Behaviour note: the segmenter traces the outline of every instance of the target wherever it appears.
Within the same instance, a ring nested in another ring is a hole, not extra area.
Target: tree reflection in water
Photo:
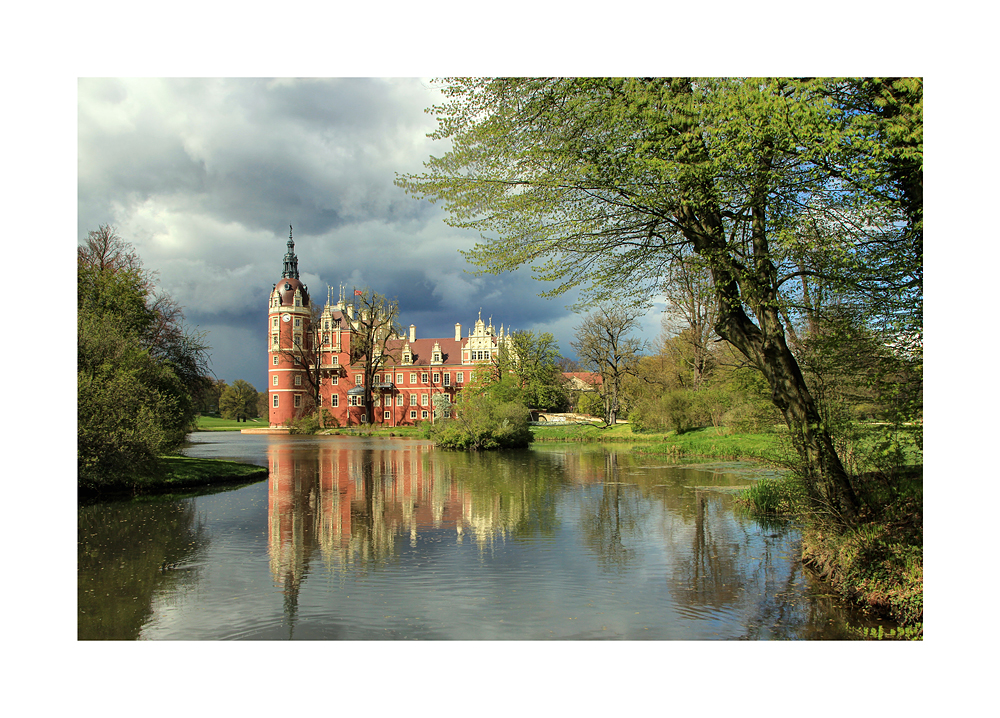
[[[78,515],[78,639],[135,640],[152,614],[154,602],[158,596],[174,595],[195,583],[199,569],[198,562],[209,546],[203,521],[198,520],[191,501],[150,501],[145,503],[125,502],[96,503],[79,507]]]

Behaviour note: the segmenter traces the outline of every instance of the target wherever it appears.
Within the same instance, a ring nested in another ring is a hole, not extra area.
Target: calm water
[[[733,512],[730,488],[747,484],[748,466],[737,464],[668,465],[664,458],[639,457],[604,447],[543,445],[521,452],[472,454],[444,452],[420,441],[196,433],[186,454],[201,457],[231,458],[270,467],[270,479],[248,487],[195,498],[95,504],[79,508],[79,638],[85,639],[790,639],[845,638],[846,611],[815,585],[796,560],[798,535],[792,527],[764,527]]]

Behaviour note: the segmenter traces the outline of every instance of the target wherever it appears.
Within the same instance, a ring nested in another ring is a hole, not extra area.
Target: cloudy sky
[[[502,277],[475,277],[458,250],[472,247],[479,235],[448,228],[437,205],[410,197],[392,183],[397,173],[420,171],[427,156],[444,152],[447,145],[426,138],[436,123],[424,110],[438,100],[437,90],[429,79],[80,79],[78,87],[78,241],[102,224],[109,224],[136,247],[147,268],[157,271],[161,287],[183,306],[188,324],[208,332],[214,375],[229,382],[242,378],[261,388],[266,378],[266,304],[269,291],[279,278],[291,224],[301,276],[315,300],[325,301],[327,287],[368,287],[399,300],[402,325],[416,324],[418,336],[452,336],[457,321],[466,333],[481,311],[484,319],[516,329],[552,332],[564,356],[573,356],[570,340],[582,317],[566,309],[575,297],[546,300],[536,296],[545,288],[525,270]],[[652,340],[659,332],[660,314],[652,311],[643,332]]]

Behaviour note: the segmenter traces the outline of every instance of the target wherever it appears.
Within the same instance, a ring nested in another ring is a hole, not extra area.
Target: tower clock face
[[[282,315],[282,319],[285,323],[286,322],[290,321],[291,316],[287,313],[286,313]]]

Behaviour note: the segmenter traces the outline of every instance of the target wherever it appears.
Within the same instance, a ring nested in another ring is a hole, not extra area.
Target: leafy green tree
[[[244,380],[240,379],[224,389],[220,397],[219,407],[222,418],[229,419],[244,420],[258,417],[258,406],[259,394],[253,386]]]
[[[196,411],[194,394],[206,385],[206,348],[200,336],[183,329],[179,308],[154,293],[152,275],[144,270],[133,248],[116,234],[113,228],[103,226],[91,234],[78,252],[78,423],[78,476],[80,487],[90,489],[112,485],[124,486],[157,470],[157,457],[178,447],[193,424]]]
[[[434,108],[440,123],[434,138],[450,141],[451,150],[427,162],[428,172],[397,179],[412,194],[444,201],[452,225],[478,230],[485,239],[466,255],[484,272],[500,273],[530,264],[539,278],[556,283],[550,296],[581,286],[585,296],[599,300],[618,293],[644,301],[662,291],[678,251],[696,254],[710,273],[717,334],[737,349],[766,379],[773,402],[784,417],[799,452],[808,493],[818,509],[849,521],[857,512],[858,499],[786,337],[782,320],[783,286],[802,275],[794,256],[815,253],[816,247],[795,242],[796,230],[813,219],[838,228],[833,278],[878,300],[878,311],[891,315],[901,288],[919,292],[922,261],[919,245],[922,200],[912,190],[922,173],[922,88],[919,81],[892,81],[875,86],[851,80],[639,78],[514,78],[452,80],[445,85],[446,102]]]
[[[529,331],[517,331],[511,334],[510,367],[520,391],[520,401],[525,405],[545,411],[562,411],[567,407],[568,397],[563,385],[561,372],[557,363],[560,357],[558,345],[551,333],[545,332],[537,334]]]

